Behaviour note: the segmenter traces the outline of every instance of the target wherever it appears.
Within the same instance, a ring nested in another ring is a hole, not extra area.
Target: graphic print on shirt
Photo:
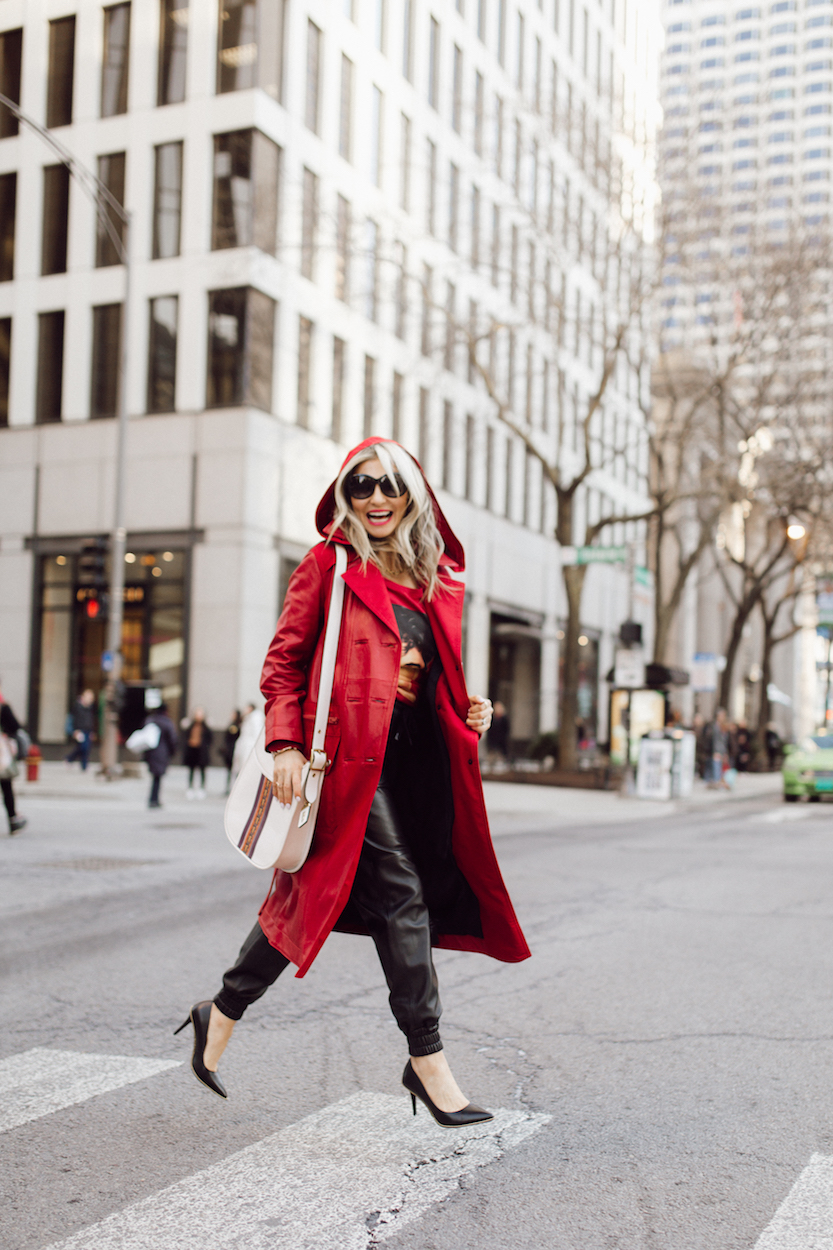
[[[402,643],[402,650],[400,668],[411,682],[411,699],[400,689],[399,693],[405,702],[416,702],[423,679],[427,673],[436,655],[436,648],[428,617],[422,613],[394,602],[393,607]]]

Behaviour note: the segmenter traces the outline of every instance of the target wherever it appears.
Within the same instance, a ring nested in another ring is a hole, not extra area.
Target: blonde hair
[[[335,510],[333,530],[341,529],[359,556],[364,570],[370,560],[385,574],[397,575],[407,570],[425,590],[426,598],[430,600],[440,584],[439,563],[445,548],[434,514],[434,504],[421,471],[413,457],[397,444],[384,439],[355,453],[341,470],[335,484]],[[361,464],[374,458],[379,460],[392,482],[396,473],[403,479],[409,496],[409,504],[396,530],[387,538],[373,541],[355,514],[344,488],[346,480]]]

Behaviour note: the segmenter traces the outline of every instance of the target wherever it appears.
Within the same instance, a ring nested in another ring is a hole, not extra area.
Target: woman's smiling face
[[[407,491],[395,498],[390,498],[384,494],[377,483],[371,496],[366,499],[351,498],[350,502],[353,510],[370,536],[378,538],[385,538],[393,534],[406,512],[410,500]],[[357,474],[365,474],[378,479],[387,474],[379,459],[374,458],[363,462],[352,471]]]

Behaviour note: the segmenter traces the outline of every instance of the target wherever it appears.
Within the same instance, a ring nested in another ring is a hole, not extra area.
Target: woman
[[[161,808],[160,791],[162,778],[165,774],[178,745],[176,726],[168,713],[167,705],[163,702],[146,718],[145,724],[155,723],[161,732],[157,745],[143,754],[152,778],[152,782],[148,804],[149,808]]]
[[[17,758],[18,750],[18,737],[21,727],[9,704],[5,702],[0,690],[0,737],[4,738],[0,746],[0,787],[8,819],[10,835],[15,835],[26,826],[28,820],[17,814],[12,780],[19,770]]]
[[[349,548],[345,599],[326,746],[332,764],[324,784],[311,854],[298,874],[276,873],[260,915],[214,1001],[195,1004],[189,1018],[194,1027],[193,1071],[211,1090],[227,1097],[216,1070],[235,1023],[292,961],[303,977],[332,929],[373,936],[390,991],[390,1006],[410,1049],[402,1083],[443,1125],[459,1125],[492,1118],[462,1094],[445,1059],[439,1029],[441,1009],[431,947],[483,952],[512,963],[530,955],[498,870],[489,834],[478,767],[478,737],[490,726],[491,703],[467,695],[461,668],[461,635],[464,586],[450,575],[464,567],[463,553],[416,461],[396,443],[371,438],[351,453],[318,507],[317,526],[326,541],[311,549],[293,575],[261,678],[266,704],[266,742],[274,757],[273,794],[285,806],[301,795],[301,772],[310,746],[337,542]]]
[[[264,724],[264,714],[252,703],[248,703],[243,711],[233,752],[230,780],[232,786],[257,741]]]
[[[239,709],[235,709],[232,719],[225,731],[222,752],[222,756],[227,772],[225,795],[229,794],[231,788],[233,760],[242,720],[242,714]]]
[[[187,799],[204,799],[206,792],[205,788],[206,782],[205,771],[209,763],[212,738],[212,732],[205,720],[205,713],[202,707],[195,708],[190,721],[185,721],[183,725],[183,763],[189,770],[188,788],[186,794]],[[200,785],[198,789],[194,788],[194,774],[198,769],[200,773]]]

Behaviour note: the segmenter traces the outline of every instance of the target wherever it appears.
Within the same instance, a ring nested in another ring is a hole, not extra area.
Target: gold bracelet
[[[273,758],[281,754],[291,751],[300,751],[300,747],[294,746],[288,746],[271,752]]]

